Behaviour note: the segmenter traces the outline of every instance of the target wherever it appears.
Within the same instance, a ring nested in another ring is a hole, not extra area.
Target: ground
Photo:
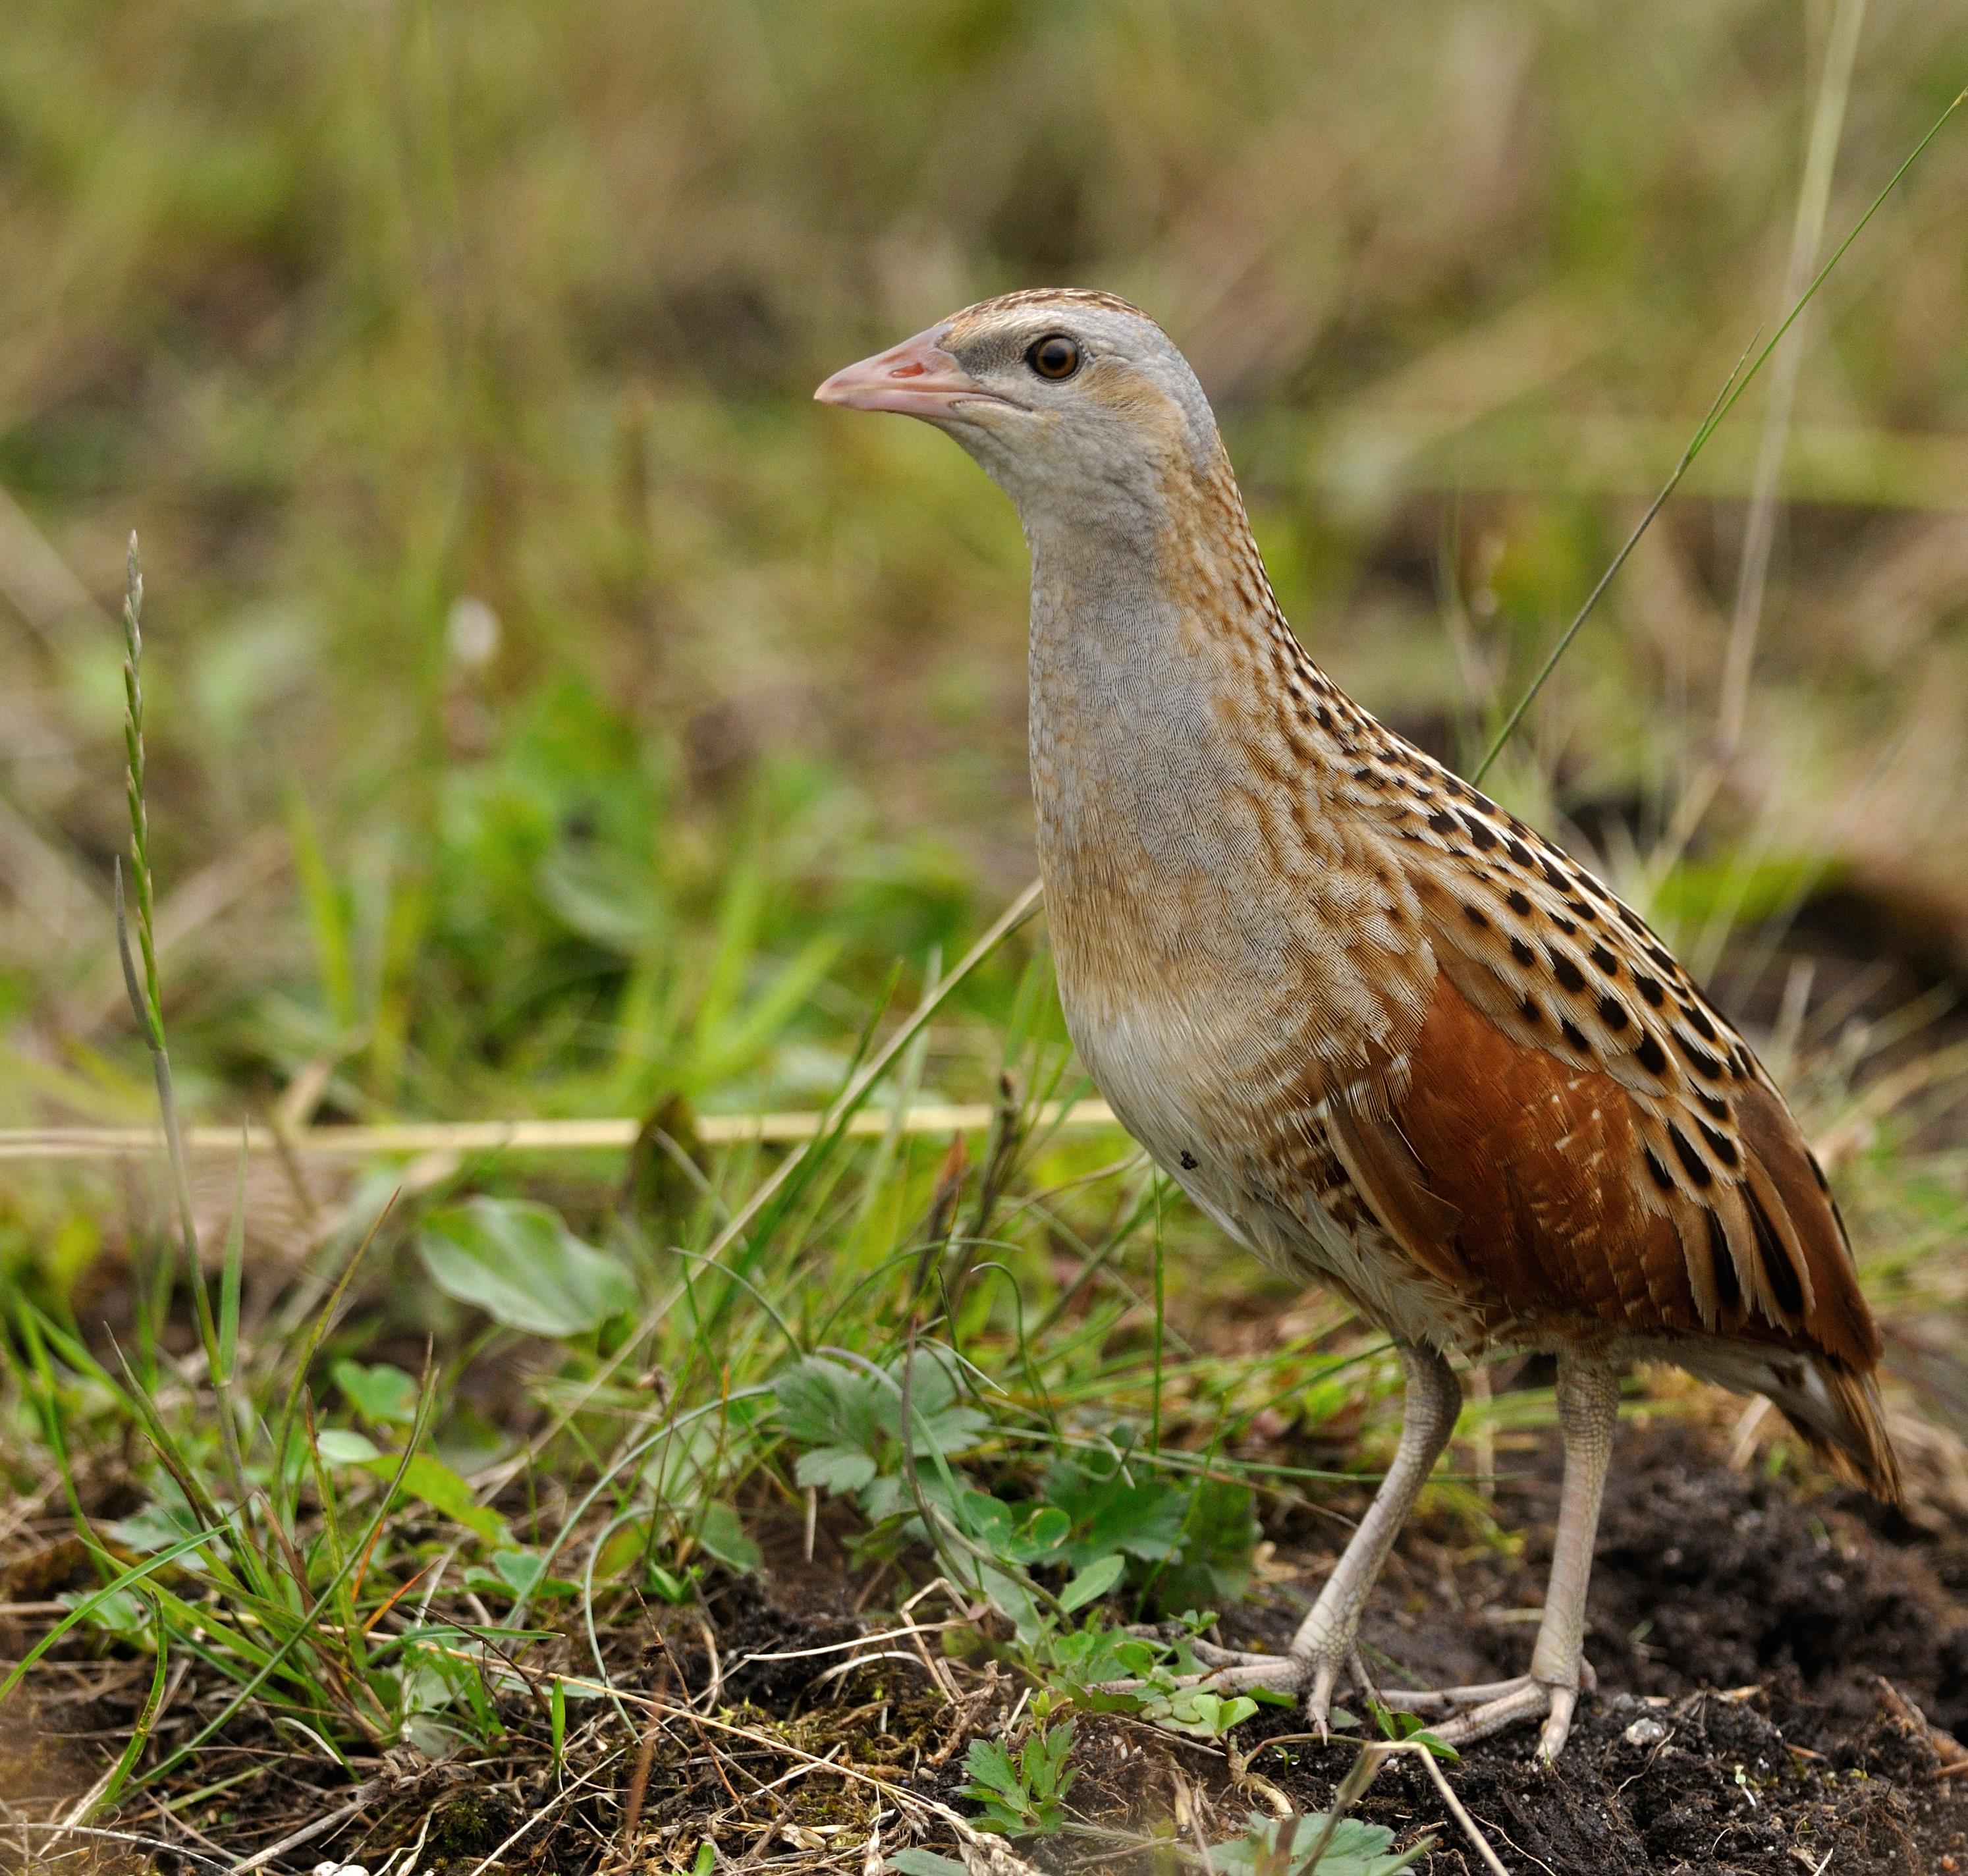
[[[1533,1764],[1529,1729],[1471,1748],[1446,1777],[1505,1869],[1585,1876],[1709,1871],[1768,1876],[1836,1868],[1841,1876],[1968,1870],[1968,1768],[1950,1732],[1968,1728],[1968,1531],[1929,1535],[1843,1492],[1732,1467],[1714,1429],[1662,1421],[1623,1430],[1599,1546],[1588,1647],[1601,1680],[1558,1767]],[[956,1855],[966,1740],[1011,1718],[1025,1690],[983,1651],[945,1640],[940,1601],[918,1605],[924,1634],[896,1646],[896,1618],[856,1609],[879,1584],[841,1565],[824,1524],[811,1564],[796,1541],[772,1544],[760,1576],[720,1580],[698,1615],[673,1611],[603,1641],[617,1686],[664,1714],[638,1738],[600,1710],[569,1718],[565,1774],[529,1758],[468,1755],[436,1764],[399,1748],[359,1791],[296,1762],[226,1836],[266,1847],[322,1819],[335,1821],[270,1867],[311,1869],[319,1859],[437,1872],[691,1868],[710,1842],[723,1867],[872,1870],[868,1826],[878,1816],[885,1854],[916,1842]],[[1267,1709],[1237,1732],[1232,1752],[1118,1715],[1080,1717],[1065,1832],[1016,1843],[1015,1854],[1047,1872],[1164,1869],[1193,1842],[1234,1837],[1251,1813],[1325,1809],[1358,1750],[1344,1735],[1322,1746],[1291,1712]],[[1522,1544],[1482,1541],[1464,1511],[1437,1505],[1403,1536],[1373,1605],[1366,1641],[1387,1683],[1494,1678],[1526,1664],[1555,1483],[1550,1454],[1497,1485],[1494,1516]],[[1275,1646],[1329,1557],[1340,1522],[1304,1515],[1273,1533],[1261,1590],[1223,1619],[1233,1638]],[[1397,1848],[1434,1838],[1416,1868],[1433,1876],[1482,1867],[1418,1764],[1393,1759],[1355,1813],[1393,1832]],[[81,1747],[62,1740],[114,1729],[119,1698],[43,1706],[38,1747],[10,1768],[15,1789],[79,1777]],[[9,1596],[48,1586],[64,1560],[48,1555],[37,1584],[16,1570]],[[842,1671],[860,1634],[877,1635],[869,1666]]]

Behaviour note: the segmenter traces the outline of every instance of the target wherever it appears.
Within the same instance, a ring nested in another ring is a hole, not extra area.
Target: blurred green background
[[[110,949],[108,867],[123,843],[117,607],[127,533],[143,536],[154,835],[169,1006],[188,1104],[202,1118],[262,1111],[300,1080],[316,1118],[641,1112],[675,1089],[710,1109],[821,1099],[902,961],[909,978],[966,940],[1031,870],[1023,751],[1024,552],[1010,509],[957,451],[921,426],[846,417],[808,401],[827,371],[990,292],[1044,283],[1109,287],[1162,319],[1216,400],[1286,611],[1342,684],[1442,754],[1468,760],[1604,566],[1753,335],[1775,324],[1833,9],[1789,0],[1178,4],[473,0],[15,0],[0,42],[0,1122],[144,1119],[149,1095]],[[1710,968],[1743,925],[1837,888],[1824,930],[1862,955],[1904,930],[1911,993],[1952,972],[1967,922],[1968,125],[1951,124],[1836,273],[1808,316],[1745,735],[1698,821],[1675,814],[1708,766],[1765,389],[1744,400],[1563,666],[1499,780],[1510,802],[1582,844]],[[1927,0],[1874,0],[1865,11],[1826,219],[1828,249],[1968,76],[1968,14]],[[1016,955],[982,977],[937,1045],[931,1085],[975,1094],[996,1058],[964,1041],[1011,996]],[[0,1184],[0,1230],[46,1249],[70,1205],[22,1171]],[[1756,952],[1728,994],[1752,1013],[1782,991]]]

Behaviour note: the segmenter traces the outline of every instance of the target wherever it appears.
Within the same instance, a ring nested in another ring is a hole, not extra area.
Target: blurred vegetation
[[[336,1064],[329,1112],[467,1113],[810,1092],[860,1021],[892,957],[921,958],[1026,876],[1021,547],[1009,510],[955,451],[916,426],[846,423],[806,401],[826,369],[978,295],[1037,280],[1097,282],[1138,298],[1189,348],[1221,407],[1287,612],[1343,682],[1452,754],[1529,672],[1753,332],[1772,322],[1828,8],[1690,0],[1633,18],[1559,5],[986,5],[369,4],[319,9],[261,0],[23,0],[0,47],[0,1016],[34,1070],[0,1077],[6,1117],[115,1103],[128,1048],[106,962],[104,873],[118,839],[114,609],[126,531],[142,531],[152,591],[153,786],[176,1021],[201,1112],[262,1104],[311,1061]],[[1960,851],[1968,560],[1968,265],[1958,234],[1968,139],[1935,147],[1814,309],[1788,481],[1797,507],[1769,601],[1747,759],[1712,831],[1805,856]],[[1746,406],[1565,669],[1505,789],[1526,807],[1618,802],[1644,845],[1705,746],[1756,417]],[[1840,231],[1968,73],[1968,24],[1950,9],[1889,0],[1868,10],[1828,222]]]

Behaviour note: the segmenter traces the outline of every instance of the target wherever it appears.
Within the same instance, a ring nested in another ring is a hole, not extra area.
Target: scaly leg
[[[1479,1691],[1491,1696],[1434,1729],[1445,1742],[1458,1745],[1488,1736],[1521,1719],[1544,1716],[1538,1756],[1548,1761],[1556,1758],[1565,1743],[1582,1683],[1591,1684],[1582,1658],[1588,1585],[1601,1502],[1617,1421],[1619,1383],[1615,1369],[1586,1357],[1560,1359],[1556,1395],[1565,1466],[1553,1557],[1543,1613],[1529,1674]],[[1434,1699],[1449,1701],[1480,1690],[1457,1689]],[[1423,1709],[1426,1696],[1410,1702],[1395,1694],[1390,1701]]]
[[[1377,1492],[1293,1639],[1290,1654],[1317,1664],[1306,1706],[1309,1716],[1323,1732],[1338,1673],[1355,1660],[1357,1631],[1366,1602],[1400,1530],[1454,1430],[1461,1404],[1461,1385],[1448,1363],[1436,1351],[1403,1344],[1399,1349],[1406,1377],[1402,1430],[1394,1458]]]
[[[1356,1661],[1355,1636],[1364,1604],[1399,1531],[1454,1430],[1461,1401],[1459,1382],[1445,1359],[1433,1350],[1400,1343],[1397,1346],[1407,1377],[1402,1429],[1395,1456],[1373,1501],[1283,1657],[1198,1648],[1206,1659],[1228,1664],[1204,1678],[1202,1684],[1227,1693],[1258,1685],[1303,1694],[1307,1716],[1322,1734],[1325,1730],[1335,1686],[1341,1672]]]

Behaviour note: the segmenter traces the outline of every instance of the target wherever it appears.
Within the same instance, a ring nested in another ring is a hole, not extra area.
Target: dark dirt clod
[[[1593,1583],[1588,1651],[1601,1680],[1556,1768],[1535,1767],[1528,1727],[1473,1748],[1448,1776],[1507,1867],[1568,1876],[1659,1876],[1697,1871],[1790,1876],[1815,1868],[1835,1845],[1838,1876],[1919,1876],[1968,1862],[1968,1780],[1936,1777],[1940,1754],[1925,1720],[1947,1730],[1968,1719],[1968,1612],[1937,1571],[1933,1544],[1893,1540],[1855,1499],[1800,1499],[1787,1484],[1732,1471],[1704,1434],[1671,1425],[1623,1432],[1607,1500]],[[1487,1680],[1524,1670],[1535,1627],[1516,1617],[1541,1601],[1557,1474],[1549,1454],[1499,1492],[1499,1522],[1527,1534],[1522,1556],[1453,1554],[1461,1531],[1423,1520],[1404,1537],[1371,1609],[1365,1636],[1390,1686]],[[1403,1843],[1432,1832],[1438,1847],[1416,1867],[1435,1876],[1474,1868],[1471,1855],[1419,1770],[1397,1762],[1382,1774],[1359,1814],[1395,1829]],[[1325,1806],[1355,1747],[1267,1751],[1256,1768],[1306,1810]],[[1300,1612],[1280,1602],[1235,1611],[1225,1626],[1267,1647],[1281,1644]],[[1203,1781],[1227,1827],[1254,1801],[1219,1777]],[[1243,1730],[1248,1742],[1302,1730],[1296,1715],[1268,1711]]]
[[[1856,1508],[1835,1499],[1816,1505],[1801,1504],[1771,1482],[1729,1472],[1687,1431],[1653,1435],[1607,1507],[1595,1568],[1593,1644],[1596,1665],[1614,1683],[1643,1692],[1675,1693],[1701,1680],[1722,1687],[1759,1680],[1792,1667],[1831,1720],[1862,1725],[1875,1708],[1873,1677],[1882,1674],[1918,1699],[1930,1719],[1949,1730],[1968,1725],[1968,1615],[1939,1579],[1924,1548],[1881,1543]]]
[[[1823,1716],[1793,1690],[1737,1698],[1701,1693],[1659,1704],[1625,1693],[1601,1699],[1586,1712],[1559,1766],[1546,1771],[1529,1764],[1522,1738],[1484,1744],[1448,1770],[1452,1784],[1508,1868],[1529,1872],[1541,1866],[1562,1876],[1643,1876],[1693,1871],[1774,1876],[1814,1868],[1835,1844],[1838,1871],[1872,1876],[1923,1876],[1967,1841],[1968,1804],[1934,1780],[1934,1751],[1897,1720],[1882,1717],[1853,1768],[1843,1769],[1792,1750]],[[1167,1761],[1199,1784],[1228,1829],[1257,1802],[1197,1754],[1165,1747],[1141,1727],[1105,1721],[1088,1738],[1079,1803],[1099,1799],[1111,1820],[1151,1829],[1171,1803]],[[1397,1761],[1384,1772],[1357,1814],[1391,1829],[1403,1845],[1432,1835],[1437,1847],[1416,1867],[1432,1876],[1473,1869],[1472,1854],[1419,1769]],[[1303,1810],[1325,1809],[1355,1756],[1353,1745],[1339,1742],[1258,1754],[1254,1767]],[[1275,1714],[1249,1729],[1277,1737],[1299,1729],[1292,1715]],[[1665,1737],[1630,1744],[1626,1734],[1639,1720],[1665,1726]]]
[[[509,1836],[520,1820],[514,1806],[499,1794],[472,1791],[442,1803],[433,1813],[428,1847],[435,1858],[480,1857],[490,1854]]]
[[[820,1675],[843,1658],[840,1654],[817,1655],[804,1652],[850,1641],[864,1630],[859,1621],[824,1602],[804,1598],[796,1607],[768,1597],[754,1582],[736,1579],[723,1586],[714,1605],[727,1699],[778,1709],[808,1689]],[[692,1686],[704,1685],[709,1661],[701,1645],[678,1651],[686,1675]]]

